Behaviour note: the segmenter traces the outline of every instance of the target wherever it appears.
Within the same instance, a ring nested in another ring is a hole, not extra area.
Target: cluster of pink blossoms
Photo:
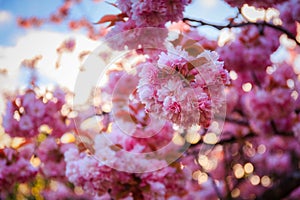
[[[50,178],[61,178],[61,179],[65,177],[65,169],[66,164],[64,160],[64,152],[69,149],[72,145],[73,144],[67,144],[57,143],[56,139],[52,137],[49,137],[43,141],[40,145],[37,151],[37,155],[41,161],[42,163],[40,167],[40,170],[45,177]]]
[[[92,156],[90,156],[83,152],[79,153],[77,149],[71,147],[65,154],[65,159],[67,163],[66,175],[71,182],[78,186],[80,186],[87,192],[103,199],[107,199],[111,197],[115,197],[119,199],[153,199],[153,197],[160,199],[165,199],[170,196],[175,195],[181,196],[185,193],[184,183],[185,175],[180,168],[173,166],[169,166],[155,172],[139,173],[131,173],[119,171],[107,165],[107,161],[104,163]],[[135,159],[140,159],[136,157],[132,157],[128,160],[120,154],[115,161],[125,166],[130,164]],[[107,156],[108,161],[114,160],[112,153],[114,154],[118,153],[110,149],[111,153],[106,147],[98,150],[103,156]],[[99,140],[106,140],[101,137],[95,139],[101,143],[103,143]],[[148,160],[148,164],[149,164],[156,160]],[[96,155],[100,153],[97,151]],[[97,147],[100,144],[96,144]]]
[[[72,128],[72,122],[68,126],[67,117],[60,112],[62,108],[65,103],[65,95],[63,91],[57,88],[53,93],[48,93],[52,99],[47,99],[47,94],[40,96],[33,90],[27,90],[24,94],[16,96],[9,101],[6,106],[6,113],[3,119],[3,124],[6,132],[12,137],[23,137],[28,138],[33,137],[39,134],[41,130],[39,130],[42,125],[46,125],[50,127],[52,131],[52,135],[59,137],[61,136]]]
[[[249,26],[242,29],[240,33],[237,34],[235,39],[224,46],[218,49],[218,53],[220,54],[220,58],[224,61],[225,67],[228,69],[232,69],[237,71],[257,70],[255,71],[265,70],[267,66],[271,65],[272,63],[270,59],[271,54],[274,53],[279,46],[279,38],[280,34],[273,29],[265,28],[262,35],[256,26]]]
[[[197,124],[207,127],[209,126],[213,115],[221,105],[220,98],[220,90],[216,90],[214,87],[220,88],[224,85],[229,83],[229,77],[226,70],[223,69],[223,63],[218,61],[217,53],[209,51],[204,51],[195,57],[190,55],[187,51],[178,46],[160,54],[157,62],[147,62],[140,64],[142,69],[139,75],[140,79],[138,87],[138,91],[141,102],[145,104],[145,108],[147,112],[152,113],[159,117],[170,121],[184,127],[188,127]]]
[[[177,162],[169,166],[168,159],[172,159],[180,147],[173,144],[172,140],[174,130],[171,123],[167,122],[159,123],[153,123],[149,114],[145,112],[144,106],[140,101],[135,91],[138,84],[139,78],[137,74],[130,74],[125,71],[113,70],[109,72],[109,81],[102,90],[106,94],[110,95],[113,103],[112,111],[109,115],[109,119],[113,119],[111,129],[106,133],[97,134],[93,139],[92,155],[89,155],[85,152],[81,152],[76,148],[71,148],[65,152],[66,170],[66,175],[69,181],[80,187],[97,198],[104,199],[114,198],[123,199],[166,199],[172,196],[182,196],[186,194],[185,182],[189,177],[184,170],[180,168],[180,164]]]
[[[31,165],[30,160],[33,150],[33,146],[31,145],[26,145],[24,146],[18,150],[12,148],[8,148],[0,149],[0,198],[6,199],[6,192],[11,190],[15,185],[17,183],[23,183],[33,179],[37,173],[37,168],[35,168]]]
[[[245,100],[244,105],[246,110],[249,114],[252,119],[257,120],[261,120],[276,119],[285,117],[289,115],[295,108],[295,100],[291,96],[292,91],[290,89],[280,88],[276,88],[271,91],[267,91],[263,89],[255,89],[248,93],[244,96]],[[281,109],[284,107],[286,109]]]
[[[106,37],[111,39],[109,42],[114,49],[122,49],[126,46],[130,49],[141,49],[141,45],[143,50],[150,48],[160,49],[162,44],[167,36],[168,32],[164,25],[168,22],[174,22],[178,21],[182,19],[185,6],[192,2],[189,0],[177,0],[173,1],[161,0],[157,0],[153,1],[147,0],[142,1],[138,0],[118,0],[117,3],[118,8],[125,14],[128,16],[128,19],[124,19],[120,21],[115,22],[115,26],[109,31]],[[114,37],[119,35],[119,37]]]
[[[273,73],[265,75],[265,81],[261,82],[261,88],[254,88],[249,92],[244,95],[241,99],[243,105],[243,109],[245,113],[249,116],[250,123],[253,129],[259,132],[273,132],[271,127],[270,120],[274,120],[277,126],[278,131],[291,131],[292,122],[295,117],[295,113],[293,111],[299,107],[299,98],[294,95],[298,94],[299,88],[294,84],[298,81],[291,65],[284,63],[277,66],[277,68]]]
[[[117,4],[123,13],[126,13],[130,20],[135,23],[136,27],[164,27],[165,23],[169,21],[173,22],[181,20],[183,16],[184,7],[190,3],[190,0],[177,0],[173,1],[161,0],[153,0],[155,1],[146,0],[142,1],[138,0],[117,0]]]
[[[70,188],[67,188],[68,181],[65,175],[66,164],[64,158],[64,152],[72,146],[72,144],[64,144],[61,137],[67,132],[73,131],[74,127],[69,114],[71,111],[66,105],[65,97],[66,93],[58,87],[53,91],[43,91],[36,87],[32,89],[28,90],[24,93],[8,99],[5,115],[3,117],[3,125],[7,133],[13,139],[20,136],[24,141],[16,147],[12,148],[6,147],[0,150],[0,163],[1,167],[0,178],[0,193],[4,199],[14,192],[16,184],[32,182],[32,186],[28,184],[28,187],[34,187],[34,183],[41,177],[46,180],[54,180],[65,187],[62,191],[67,192],[63,195],[72,195],[75,199],[80,197]],[[41,195],[48,199],[47,195],[56,191],[56,189],[48,185],[45,185],[45,192],[41,192]]]

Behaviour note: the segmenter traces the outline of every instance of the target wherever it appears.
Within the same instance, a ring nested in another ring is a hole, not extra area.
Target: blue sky
[[[47,17],[57,9],[63,2],[63,0],[20,0],[0,0],[0,12],[6,12],[10,15],[10,19],[4,23],[0,21],[0,45],[14,45],[18,37],[26,33],[27,30],[18,27],[16,23],[17,17],[30,17],[34,16],[41,17]],[[108,4],[103,2],[96,4],[91,2],[91,0],[84,0],[79,4],[75,5],[72,9],[69,18],[73,19],[79,18],[83,16],[89,20],[93,22],[95,21],[105,14],[116,13],[119,11],[112,6]],[[46,24],[41,27],[36,29],[44,30],[48,30],[62,32],[66,32],[70,31],[66,24],[56,25]]]

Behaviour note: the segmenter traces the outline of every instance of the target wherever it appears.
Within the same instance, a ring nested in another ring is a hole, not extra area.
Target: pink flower
[[[181,111],[181,107],[179,103],[171,97],[167,97],[164,101],[163,104],[164,108],[167,112],[171,112],[172,113],[175,115],[180,113]]]
[[[22,116],[20,119],[20,120],[19,124],[20,130],[25,131],[29,131],[33,129],[34,127],[33,120],[30,116],[24,115],[26,116]]]
[[[43,117],[43,116],[45,113],[45,104],[40,100],[38,100],[30,103],[32,104],[27,106],[29,107],[25,110],[29,112],[27,113],[33,117],[39,118]]]
[[[36,101],[36,96],[34,92],[35,91],[29,91],[23,96],[21,96],[22,101],[22,105],[25,107],[29,107],[33,104],[32,103]]]
[[[21,152],[19,152],[15,149],[9,148],[5,148],[0,150],[0,169],[1,167],[0,174],[0,197],[2,193],[2,195],[8,194],[13,191],[13,186],[17,183],[23,183],[32,179],[36,175],[37,171],[38,170],[31,165],[29,160],[32,155],[31,154],[29,158],[27,157],[22,157],[23,153],[22,154],[22,149],[18,150]]]

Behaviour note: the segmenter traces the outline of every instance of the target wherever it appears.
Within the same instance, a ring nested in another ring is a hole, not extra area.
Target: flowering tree
[[[31,69],[32,75],[28,87],[6,96],[6,112],[2,119],[4,131],[11,142],[0,149],[0,199],[167,199],[300,199],[300,141],[299,60],[299,39],[300,5],[299,0],[257,1],[244,1],[224,0],[231,6],[237,9],[237,15],[224,25],[219,25],[195,18],[185,18],[182,11],[192,2],[188,0],[125,1],[119,0],[112,4],[121,11],[117,15],[105,15],[95,24],[83,19],[67,21],[71,29],[86,27],[90,38],[103,40],[100,47],[92,52],[84,51],[79,59],[86,58],[73,92],[67,91],[58,86],[54,88],[40,88],[36,81],[35,64],[39,58],[24,61],[22,65]],[[44,23],[58,23],[66,21],[71,6],[81,1],[68,0],[48,19],[30,18],[17,20],[22,27],[39,26]],[[211,40],[200,34],[197,27],[210,26],[220,30],[229,30],[232,36],[224,42]],[[248,19],[243,10],[247,4],[266,13],[271,10],[279,15],[253,20]],[[58,55],[74,50],[75,40],[67,40],[57,50]],[[279,62],[273,61],[279,49],[289,53],[289,57]],[[89,97],[85,103],[79,102],[83,96]],[[92,89],[88,90],[87,84],[92,85]]]

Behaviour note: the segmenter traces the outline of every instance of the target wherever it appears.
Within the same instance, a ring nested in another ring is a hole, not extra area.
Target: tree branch
[[[291,192],[300,186],[300,172],[298,171],[287,176],[280,180],[279,181],[279,182],[269,189],[264,192],[261,197],[258,197],[257,200],[270,199],[275,200],[279,200],[284,198],[291,194]]]
[[[241,120],[228,117],[226,117],[225,120],[226,122],[233,123],[239,125],[248,127],[249,126],[249,122],[245,120]]]
[[[269,27],[285,34],[291,39],[295,41],[297,45],[299,45],[300,47],[300,43],[297,39],[295,35],[294,35],[283,27],[282,26],[273,24],[265,21],[259,22],[250,22],[232,23],[230,22],[229,24],[225,25],[217,25],[212,23],[206,22],[202,20],[187,18],[183,18],[183,22],[184,22],[190,26],[193,27],[205,26],[204,25],[213,27],[219,30],[221,30],[225,28],[234,28],[248,26],[253,25],[259,27]],[[195,22],[200,23],[197,25],[192,25],[188,22]]]

